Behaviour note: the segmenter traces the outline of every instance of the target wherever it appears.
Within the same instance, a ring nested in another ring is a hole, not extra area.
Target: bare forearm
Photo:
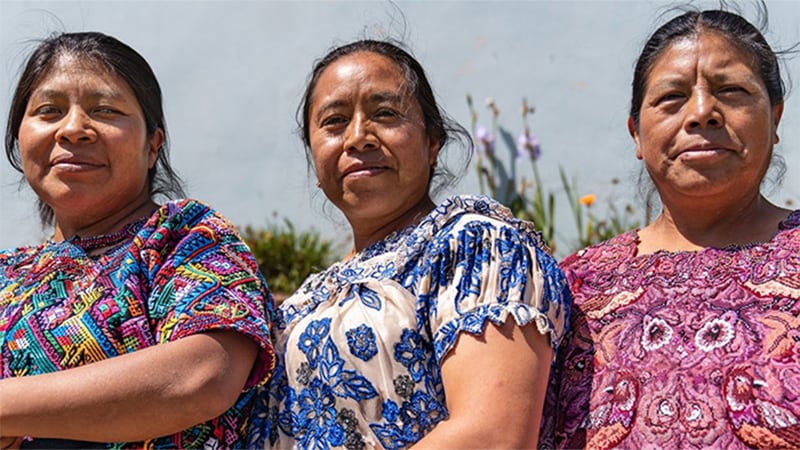
[[[3,436],[20,436],[49,437],[95,441],[136,441],[174,433],[221,414],[234,402],[248,375],[256,354],[256,345],[245,337],[232,332],[218,332],[191,336],[171,343],[159,345],[115,358],[56,373],[0,380],[0,422]]]

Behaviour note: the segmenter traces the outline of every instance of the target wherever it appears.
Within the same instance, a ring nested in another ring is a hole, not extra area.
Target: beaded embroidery
[[[90,251],[110,247],[133,237],[142,228],[148,217],[143,217],[127,224],[122,228],[115,232],[93,236],[83,237],[76,235],[68,239],[69,242],[80,247],[85,251]]]

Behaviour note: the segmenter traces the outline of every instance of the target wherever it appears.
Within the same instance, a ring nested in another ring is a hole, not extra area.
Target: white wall
[[[468,92],[477,100],[481,123],[488,126],[490,114],[483,106],[485,98],[492,97],[502,109],[501,122],[516,134],[522,125],[518,113],[521,97],[527,97],[538,109],[529,122],[544,147],[540,165],[548,188],[559,189],[558,165],[575,175],[582,192],[623,196],[633,191],[638,163],[625,127],[633,63],[646,36],[661,22],[670,3],[629,1],[510,1],[506,2],[426,1],[371,2],[207,1],[0,1],[0,117],[5,125],[8,105],[21,62],[34,45],[30,41],[54,31],[100,31],[114,35],[138,50],[152,64],[164,91],[174,165],[186,180],[190,194],[215,206],[237,224],[262,225],[276,216],[289,218],[300,228],[314,228],[339,240],[347,240],[347,229],[329,220],[307,174],[301,143],[294,133],[294,112],[313,61],[332,46],[360,37],[403,36],[426,69],[445,110],[468,128],[470,122],[465,97]],[[19,175],[4,162],[0,163],[0,248],[42,240],[31,191],[18,188]],[[800,181],[797,177],[800,101],[790,93],[780,133],[782,140],[777,150],[784,154],[789,168],[783,190],[772,197],[780,204],[788,197],[800,201]],[[770,28],[767,38],[779,48],[800,41],[800,2],[769,0]],[[472,170],[455,191],[477,193],[478,185]],[[800,57],[788,62],[789,73],[800,78]],[[567,204],[560,204],[563,227],[574,227],[567,214]],[[611,178],[622,179],[622,187],[611,189]]]

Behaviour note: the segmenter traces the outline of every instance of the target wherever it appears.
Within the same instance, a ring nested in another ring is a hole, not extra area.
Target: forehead
[[[96,89],[101,87],[105,90],[112,90],[122,95],[131,95],[135,96],[132,89],[126,80],[109,68],[107,64],[95,58],[84,56],[79,56],[67,53],[56,56],[51,64],[36,81],[32,87],[32,94],[44,88],[49,88],[57,87],[63,89],[74,87],[81,87],[92,86]]]
[[[713,30],[704,30],[695,34],[678,38],[669,43],[656,58],[653,62],[647,74],[647,79],[667,73],[687,71],[695,73],[701,71],[706,73],[738,71],[744,71],[754,74],[760,78],[756,57],[735,42],[735,38]]]
[[[408,84],[405,73],[399,64],[388,57],[374,52],[362,51],[340,57],[323,70],[318,79],[313,92],[312,101],[325,96],[337,93],[343,94],[356,89],[372,88],[390,90],[395,92],[406,91]]]

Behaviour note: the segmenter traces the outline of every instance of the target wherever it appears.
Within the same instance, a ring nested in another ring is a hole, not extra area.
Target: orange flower
[[[593,203],[594,203],[596,199],[596,195],[594,194],[583,195],[579,200],[579,203],[587,207],[591,207]]]

